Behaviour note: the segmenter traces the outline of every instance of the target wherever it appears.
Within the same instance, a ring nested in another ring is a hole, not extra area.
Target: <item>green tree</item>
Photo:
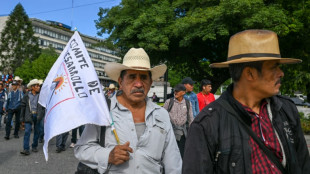
[[[310,41],[309,33],[310,28],[308,24],[309,20],[309,0],[297,0],[293,1],[281,0],[226,0],[224,1],[212,0],[203,1],[199,0],[163,0],[159,1],[147,0],[122,0],[121,4],[110,9],[100,9],[98,14],[100,18],[96,21],[96,25],[99,30],[98,35],[105,33],[111,34],[106,41],[107,45],[112,43],[124,53],[131,47],[143,47],[151,58],[153,64],[164,62],[170,67],[186,76],[191,76],[194,80],[199,81],[205,78],[210,79],[213,83],[213,92],[215,92],[220,85],[230,77],[227,69],[211,69],[205,66],[206,63],[219,62],[225,61],[227,57],[228,44],[230,36],[238,32],[248,29],[266,29],[274,31],[279,35],[282,57],[287,57],[291,55],[289,51],[296,49],[295,53],[309,52],[309,44],[298,47],[297,43],[301,38],[303,43]],[[303,59],[309,58],[305,53],[303,57],[299,54],[293,56],[298,56]],[[295,45],[289,44],[284,44],[289,42]],[[201,62],[205,59],[207,62]]]
[[[19,2],[9,16],[7,21],[5,27],[1,33],[0,46],[0,53],[1,67],[4,71],[13,72],[17,67],[21,66],[24,62],[26,60],[32,61],[40,55],[40,50],[38,44],[38,39],[34,35],[33,27],[22,5]]]
[[[38,58],[31,62],[29,60],[25,60],[24,64],[20,67],[16,69],[15,74],[15,75],[19,76],[26,82],[28,82],[33,79],[45,79],[48,74],[48,73],[53,65],[57,59],[59,55],[56,52],[51,46],[50,48],[42,50],[42,52],[41,54]]]

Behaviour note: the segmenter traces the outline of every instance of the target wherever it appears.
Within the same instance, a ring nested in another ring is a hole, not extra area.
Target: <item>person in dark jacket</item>
[[[37,145],[38,147],[38,142],[40,127],[40,122],[43,117],[42,111],[43,110],[39,108],[42,107],[38,102],[39,96],[40,87],[39,82],[37,79],[33,79],[27,84],[27,88],[31,88],[31,91],[27,92],[23,98],[21,104],[21,116],[24,123],[25,121],[25,131],[23,145],[23,149],[20,153],[24,155],[29,155],[30,153],[30,144],[29,146],[30,141],[30,137],[32,126],[33,125],[34,125],[34,129],[33,127],[34,133],[33,137],[32,150],[34,152],[38,152]]]
[[[19,133],[20,123],[20,103],[23,97],[23,93],[22,92],[18,90],[18,85],[17,81],[13,80],[12,85],[12,91],[8,93],[8,97],[5,109],[8,113],[8,119],[6,123],[6,134],[4,138],[7,140],[11,139],[10,138],[11,124],[13,117],[14,113],[15,115],[15,125],[14,136],[15,138],[19,138],[18,131]]]
[[[239,174],[262,173],[310,173],[310,162],[309,153],[301,126],[297,109],[293,102],[282,96],[278,95],[281,84],[281,79],[284,75],[283,71],[279,68],[279,64],[288,63],[297,63],[302,61],[298,59],[286,58],[280,58],[277,35],[273,32],[265,30],[246,30],[231,37],[229,44],[228,59],[226,62],[211,64],[211,67],[220,68],[229,67],[230,72],[233,82],[219,99],[204,108],[198,115],[190,127],[186,144],[182,171],[184,174],[191,173],[195,174],[218,173],[235,173]],[[266,153],[261,148],[266,148],[270,153]],[[253,137],[257,137],[258,141],[255,141]],[[226,107],[222,106],[230,106],[231,110]],[[261,147],[257,144],[261,141]],[[250,136],[252,130],[254,135]],[[249,128],[247,132],[245,128]],[[226,102],[227,105],[222,104]]]

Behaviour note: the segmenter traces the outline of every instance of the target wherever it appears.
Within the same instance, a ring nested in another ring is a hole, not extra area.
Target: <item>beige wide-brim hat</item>
[[[299,63],[303,60],[292,58],[281,58],[279,47],[277,34],[271,31],[267,30],[245,30],[234,35],[230,38],[228,52],[228,56],[227,61],[219,63],[212,63],[209,67],[216,68],[224,68],[229,67],[229,64],[241,63],[258,61],[275,60],[279,60],[281,64],[288,64]]]
[[[22,81],[24,80],[19,77],[19,76],[15,76],[14,80],[18,81]]]
[[[27,88],[29,88],[33,85],[37,84],[41,84],[40,83],[38,79],[34,79],[32,80],[27,84]]]
[[[109,87],[109,89],[115,89],[115,85],[114,84],[110,84]]]
[[[43,79],[39,79],[38,81],[40,86],[41,85],[44,83]]]
[[[159,65],[152,68],[151,68],[150,64],[150,60],[149,57],[143,48],[131,48],[125,55],[123,59],[123,63],[122,64],[113,62],[105,63],[107,64],[103,67],[107,75],[113,80],[117,82],[119,77],[122,70],[133,70],[146,71],[150,71],[152,75],[152,80],[156,80],[160,77],[163,76],[167,68],[168,67],[164,64]]]

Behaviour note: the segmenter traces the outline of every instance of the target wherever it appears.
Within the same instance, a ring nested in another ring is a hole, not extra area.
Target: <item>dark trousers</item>
[[[79,127],[74,129],[72,129],[72,134],[71,143],[72,143],[76,144],[77,140],[77,129],[79,130],[79,135],[81,136],[85,126],[83,125]]]
[[[39,133],[39,139],[43,140],[44,138],[44,117],[43,117],[40,122]]]
[[[34,132],[33,139],[32,148],[37,148],[38,144],[39,131],[40,127],[40,121],[37,121],[37,115],[35,114],[33,114],[32,117],[34,128]],[[30,149],[29,145],[30,141],[30,137],[31,133],[32,123],[25,123],[25,127],[24,142],[23,146],[24,150],[28,150]]]
[[[182,158],[183,160],[184,153],[185,143],[186,139],[184,135],[182,135],[180,141],[177,141],[177,144]]]
[[[66,132],[57,136],[56,137],[56,147],[59,148],[65,148],[65,146],[69,133],[70,132]]]
[[[8,112],[8,118],[6,124],[6,137],[9,137],[10,136],[11,126],[12,119],[14,114],[15,114],[15,126],[14,135],[18,135],[19,130],[20,126],[20,109],[9,109]]]

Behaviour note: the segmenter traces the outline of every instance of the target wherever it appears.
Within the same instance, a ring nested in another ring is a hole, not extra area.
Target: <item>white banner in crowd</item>
[[[85,124],[110,125],[111,122],[107,105],[99,80],[91,60],[79,34],[78,34],[77,30],[67,44],[65,48],[54,64],[45,80],[40,93],[39,103],[46,108],[46,111],[44,123],[44,144],[43,149],[46,161],[48,160],[48,144],[49,140],[58,135],[69,131],[77,127]]]

